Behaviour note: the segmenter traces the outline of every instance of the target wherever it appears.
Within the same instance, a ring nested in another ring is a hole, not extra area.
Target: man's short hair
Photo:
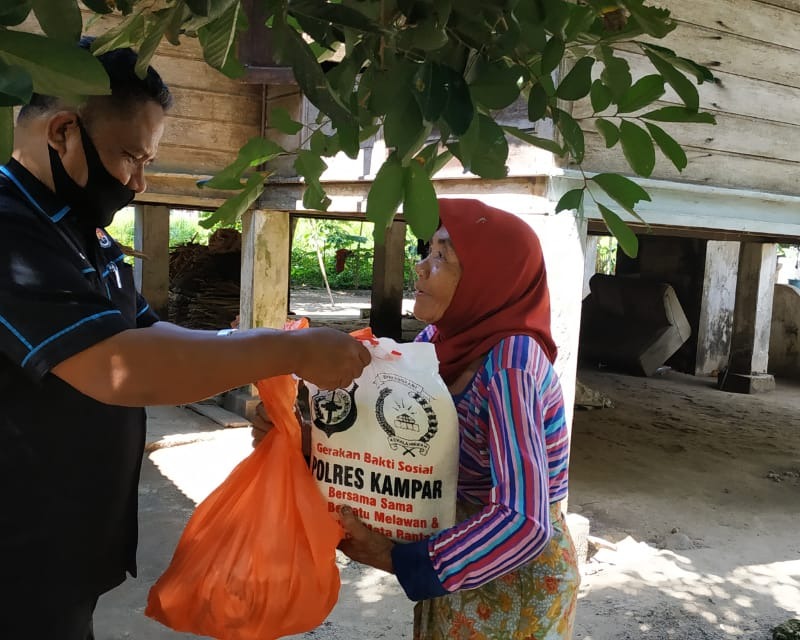
[[[96,99],[108,100],[114,108],[122,110],[129,109],[133,106],[150,101],[160,105],[166,111],[172,106],[172,97],[168,88],[156,70],[148,66],[145,78],[139,78],[135,70],[138,54],[130,48],[121,48],[97,56],[109,76],[111,96],[90,96],[89,101]],[[20,119],[44,113],[59,107],[63,102],[57,97],[34,93],[29,103],[21,108],[19,115]],[[79,43],[79,47],[89,50],[95,38],[90,36],[83,36]]]

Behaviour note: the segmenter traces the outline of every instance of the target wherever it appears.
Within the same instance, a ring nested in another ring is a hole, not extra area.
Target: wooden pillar
[[[384,245],[375,245],[374,251],[370,325],[376,336],[389,337],[398,340],[402,337],[402,304],[405,267],[405,247],[406,223],[394,221],[387,231]]]
[[[170,209],[165,206],[135,205],[134,237],[134,249],[145,255],[147,259],[135,258],[134,275],[136,287],[147,300],[153,310],[164,320],[168,320],[169,266],[169,235]]]
[[[740,247],[730,355],[727,369],[720,374],[718,382],[721,389],[741,393],[753,393],[773,390],[775,386],[774,378],[767,373],[771,321],[777,258],[776,245],[750,242],[742,242]]]
[[[240,303],[240,327],[244,329],[258,327],[282,328],[286,321],[289,279],[289,243],[290,213],[279,211],[253,210],[243,215],[241,288]]]

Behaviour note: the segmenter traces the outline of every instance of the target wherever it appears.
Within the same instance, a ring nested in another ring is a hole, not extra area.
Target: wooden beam
[[[406,223],[394,221],[387,231],[384,245],[376,244],[374,248],[370,325],[376,336],[389,337],[399,341],[402,336],[402,304],[404,280]]]
[[[169,265],[169,237],[170,209],[164,206],[135,205],[134,238],[134,249],[145,255],[147,259],[135,258],[134,275],[136,287],[148,301],[152,309],[165,321],[168,317]]]
[[[289,242],[290,216],[288,212],[259,210],[253,210],[244,215],[242,221],[242,267],[240,311],[240,327],[244,329],[256,327],[283,328],[287,315],[287,294],[289,283]]]

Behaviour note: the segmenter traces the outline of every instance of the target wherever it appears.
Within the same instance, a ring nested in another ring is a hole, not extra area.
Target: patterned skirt
[[[553,536],[541,554],[527,564],[477,589],[459,591],[445,596],[417,603],[414,610],[414,640],[570,640],[572,633],[580,578],[574,546],[560,509],[560,502],[550,506]],[[475,509],[459,504],[458,518],[462,519]]]

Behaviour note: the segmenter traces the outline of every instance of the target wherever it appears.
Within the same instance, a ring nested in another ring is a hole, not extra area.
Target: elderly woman
[[[426,539],[401,545],[365,527],[350,510],[344,509],[341,521],[348,534],[340,547],[353,560],[395,573],[407,596],[415,602],[414,639],[436,640],[448,638],[555,640],[571,637],[579,580],[575,551],[559,506],[567,494],[569,441],[560,385],[552,366],[557,352],[550,333],[550,304],[542,252],[536,235],[522,219],[474,200],[440,199],[441,225],[431,240],[429,255],[417,264],[415,316],[430,324],[416,339],[435,344],[441,374],[450,390],[458,411],[460,436],[457,524]]]

